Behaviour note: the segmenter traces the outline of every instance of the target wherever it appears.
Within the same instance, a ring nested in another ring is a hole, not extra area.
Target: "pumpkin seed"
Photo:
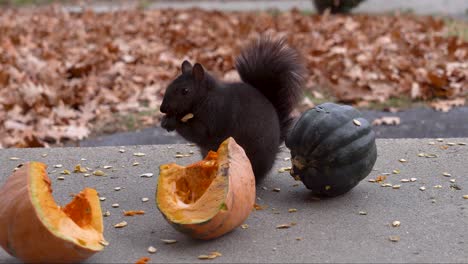
[[[41,157],[47,157],[49,155],[47,153],[43,153],[42,155],[41,153]]]
[[[393,221],[392,224],[393,227],[399,227],[401,224],[401,222],[399,221]]]
[[[132,156],[141,157],[146,155],[146,154],[141,152],[137,152],[132,154],[134,155]]]
[[[9,159],[13,161],[19,160],[21,158],[15,157],[10,157]]]
[[[395,242],[399,242],[400,241],[400,237],[398,236],[390,236],[389,239],[390,241]]]
[[[52,167],[56,168],[61,168],[64,166],[61,164],[57,164]]]
[[[74,171],[76,173],[83,173],[87,172],[87,169],[81,166],[81,164],[79,164],[75,166]]]
[[[198,258],[199,259],[203,260],[208,259],[210,259],[210,256],[208,255],[199,255]]]
[[[247,224],[242,224],[241,227],[243,229],[248,229],[249,227],[249,225]]]
[[[120,154],[121,153],[125,153],[126,150],[124,149],[119,149]]]
[[[283,167],[279,169],[278,172],[281,173],[288,171],[291,171],[292,168],[290,167]]]
[[[129,224],[125,221],[123,221],[119,223],[114,225],[115,228],[122,228],[128,225]]]
[[[401,185],[393,185],[392,188],[395,189],[400,189]]]
[[[400,170],[393,170],[392,173],[395,174],[400,174]]]
[[[357,126],[361,126],[361,122],[359,120],[355,119],[353,119],[353,123]]]
[[[418,157],[425,157],[426,154],[424,153],[420,153],[419,152]]]
[[[109,242],[105,240],[100,240],[99,243],[104,246],[109,246]]]
[[[177,243],[177,240],[171,239],[162,239],[160,240],[166,244],[172,244]]]
[[[65,180],[65,177],[61,176],[57,177],[58,180]]]
[[[452,183],[455,183],[456,180],[454,179],[450,179],[451,184]]]
[[[108,211],[107,211],[102,215],[105,217],[107,217],[111,215],[112,214]]]
[[[182,116],[181,122],[185,122],[184,123],[193,118],[194,117],[193,113],[190,113],[186,114],[183,118]]]
[[[291,208],[287,210],[289,211],[287,212],[292,213],[297,212],[297,209],[295,208]]]
[[[82,176],[87,177],[88,177],[92,174],[86,173]]]
[[[114,190],[116,191],[120,191],[121,189],[121,187],[115,187]]]
[[[131,165],[133,166],[137,166],[141,163],[138,162],[135,162]]]
[[[436,141],[441,142],[445,141],[441,138],[437,138]]]
[[[149,198],[145,197],[144,197],[140,200],[143,202],[148,202],[149,200]]]
[[[367,215],[367,212],[365,211],[359,211],[359,215]]]
[[[95,170],[92,174],[96,176],[103,176],[106,174],[101,170]]]
[[[291,224],[279,224],[281,225],[277,225],[276,228],[277,229],[286,229],[291,227],[293,225]]]
[[[276,192],[280,192],[280,188],[273,188],[274,189],[272,191]]]
[[[426,190],[426,187],[422,186],[419,188],[419,190],[424,191]]]
[[[451,174],[447,172],[444,172],[442,175],[446,177],[451,177]]]
[[[157,249],[155,247],[151,246],[149,247],[148,247],[147,251],[152,254],[156,253]]]
[[[106,199],[106,197],[99,197],[100,202],[101,201],[105,201]]]
[[[141,174],[140,177],[145,178],[149,178],[153,176],[153,173],[143,173],[145,174]]]
[[[463,199],[468,199],[468,195],[463,195]]]
[[[102,167],[105,169],[110,169],[114,166],[106,165]]]
[[[113,209],[114,208],[118,208],[120,205],[117,203],[113,203],[115,204],[112,204]]]
[[[404,163],[408,161],[405,159],[399,159],[399,162]]]
[[[410,178],[410,182],[414,182],[417,181],[417,178]]]

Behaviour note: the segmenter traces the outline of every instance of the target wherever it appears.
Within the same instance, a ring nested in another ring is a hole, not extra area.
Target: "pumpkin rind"
[[[367,120],[363,118],[360,112],[351,106],[328,103],[324,103],[306,111],[299,119],[286,139],[286,145],[291,151],[292,168],[291,174],[295,179],[299,179],[315,194],[319,196],[336,196],[347,192],[353,188],[371,172],[377,158],[377,150],[375,142],[375,134]]]
[[[255,200],[255,179],[250,162],[242,148],[237,144],[233,138],[227,138],[219,147],[217,152],[210,152],[205,159],[185,167],[174,164],[165,164],[160,166],[160,172],[156,195],[156,199],[158,208],[166,220],[177,230],[194,238],[207,240],[221,236],[231,231],[242,224],[247,218],[252,210]],[[203,163],[216,161],[216,177],[200,198],[192,204],[181,204],[181,200],[173,192],[168,192],[176,185],[170,186],[172,183],[168,181],[168,178],[175,177],[181,177],[189,170],[195,171],[199,169],[203,171]],[[188,218],[180,219],[175,215],[182,215],[184,210],[191,211],[194,219]],[[208,206],[197,203],[202,200],[205,201],[214,201]],[[195,218],[196,215],[204,216],[199,218]]]
[[[74,263],[82,261],[104,248],[99,242],[105,241],[102,234],[103,230],[102,215],[97,193],[94,189],[86,188],[81,192],[64,208],[60,208],[53,200],[50,180],[46,172],[46,165],[39,162],[30,162],[25,164],[18,170],[11,175],[0,189],[0,246],[6,250],[9,254],[16,257],[25,262],[39,263]]]

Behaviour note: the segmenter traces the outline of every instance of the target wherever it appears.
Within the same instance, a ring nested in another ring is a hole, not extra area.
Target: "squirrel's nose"
[[[169,112],[168,111],[168,107],[167,104],[166,104],[163,102],[160,107],[160,112],[165,113]]]

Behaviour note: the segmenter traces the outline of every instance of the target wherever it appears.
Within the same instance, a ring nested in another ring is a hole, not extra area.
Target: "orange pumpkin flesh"
[[[161,165],[156,196],[157,206],[167,221],[178,230],[189,235],[194,238],[203,239],[210,239],[218,237],[234,229],[244,222],[252,210],[255,200],[255,179],[250,162],[242,148],[237,144],[233,138],[229,138],[221,144],[216,152],[210,151],[204,160],[197,162],[186,167],[173,163]]]
[[[102,250],[104,241],[102,216],[99,199],[96,190],[87,187],[77,195],[69,204],[62,208],[56,204],[52,195],[51,182],[47,174],[45,164],[37,162],[30,162],[24,165],[10,176],[0,190],[0,245],[10,254],[26,262],[58,262],[65,263],[81,261]]]

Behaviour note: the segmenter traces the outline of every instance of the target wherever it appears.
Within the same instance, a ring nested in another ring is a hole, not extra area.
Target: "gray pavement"
[[[283,149],[271,174],[257,189],[258,204],[268,206],[265,210],[254,211],[247,220],[248,229],[238,229],[218,239],[210,241],[199,241],[191,239],[175,231],[163,218],[156,208],[154,196],[159,164],[171,162],[188,164],[199,159],[198,155],[179,159],[173,158],[177,151],[186,153],[196,148],[185,145],[126,146],[126,153],[119,153],[119,147],[31,149],[0,149],[0,185],[17,164],[29,160],[38,160],[48,164],[56,199],[63,204],[70,199],[69,194],[77,192],[86,186],[95,187],[101,195],[108,199],[102,203],[103,211],[110,210],[111,216],[105,218],[105,236],[110,244],[105,250],[89,259],[87,263],[132,263],[142,256],[150,256],[152,262],[165,263],[183,262],[238,263],[256,262],[271,263],[288,262],[352,263],[356,262],[371,263],[468,263],[468,200],[462,198],[468,193],[468,146],[458,145],[441,147],[450,142],[468,142],[468,138],[455,138],[429,145],[430,139],[378,139],[378,161],[368,179],[400,169],[400,174],[389,174],[386,183],[401,184],[401,189],[394,189],[364,180],[349,193],[332,199],[316,200],[302,184],[298,185],[287,173],[277,173],[278,168],[291,165],[283,159],[289,157],[288,149]],[[85,177],[81,174],[66,175],[64,181],[58,181],[59,170],[72,169],[78,163],[93,168],[111,165],[112,169],[104,169],[108,175],[101,177]],[[224,255],[212,261],[198,260],[196,256],[218,250]],[[122,217],[122,210],[146,210],[144,216]],[[15,261],[0,249],[0,263],[10,263]],[[113,225],[125,219],[129,224],[124,229],[114,229]],[[292,222],[298,223],[288,229],[275,229],[276,225]],[[166,245],[159,239],[177,239],[177,244]],[[149,172],[156,173],[152,178],[140,178],[139,174]],[[437,158],[418,157],[418,153],[436,154]],[[416,182],[400,183],[401,178],[417,178]],[[151,245],[159,250],[152,256],[146,250]],[[388,236],[400,236],[400,242],[391,242]],[[389,224],[396,220],[401,222],[401,227],[393,227]],[[144,157],[133,157],[134,152],[147,153]],[[64,164],[63,169],[54,169],[53,164]],[[141,202],[141,197],[149,197],[150,201],[146,203]],[[111,208],[112,203],[119,203],[121,208]],[[296,208],[298,212],[288,213],[288,208]],[[443,177],[442,172],[449,172],[452,177]],[[122,187],[122,191],[114,191],[114,187]],[[281,192],[273,192],[272,188],[280,188]],[[136,161],[140,162],[139,166],[131,166]],[[359,211],[365,211],[368,215],[360,215]],[[22,160],[9,160],[14,156]],[[423,186],[427,187],[425,191],[419,190]],[[399,162],[403,157],[407,163]],[[48,157],[41,157],[46,152]],[[441,185],[440,189],[433,186]]]
[[[363,117],[371,122],[378,118],[389,116],[396,116],[401,118],[401,125],[393,126],[384,125],[380,126],[374,126],[373,128],[378,138],[417,138],[460,137],[468,137],[468,107],[457,107],[446,113],[433,110],[433,109],[420,107],[409,109],[396,113],[392,113],[373,110],[362,110]],[[186,143],[186,141],[174,132],[170,133],[159,127],[156,127],[143,129],[139,131],[118,133],[90,138],[74,144],[74,145],[83,147],[100,146],[141,145],[166,144],[175,144]]]
[[[177,0],[173,1],[163,0],[146,0],[144,6],[148,8],[175,8],[180,9],[196,7],[209,10],[242,11],[276,9],[284,11],[296,8],[303,10],[314,10],[311,0],[257,0],[253,1],[249,0],[207,0],[197,1]],[[399,11],[408,11],[424,15],[440,14],[463,18],[467,18],[468,2],[465,0],[396,0],[392,1],[380,0],[367,0],[353,11],[355,12],[368,13],[377,13]],[[134,1],[122,1],[125,3],[115,4],[120,2],[118,1],[94,1],[90,6],[95,10],[99,12],[105,12],[136,5]],[[81,11],[81,8],[77,6],[68,6],[67,8],[72,11]]]

